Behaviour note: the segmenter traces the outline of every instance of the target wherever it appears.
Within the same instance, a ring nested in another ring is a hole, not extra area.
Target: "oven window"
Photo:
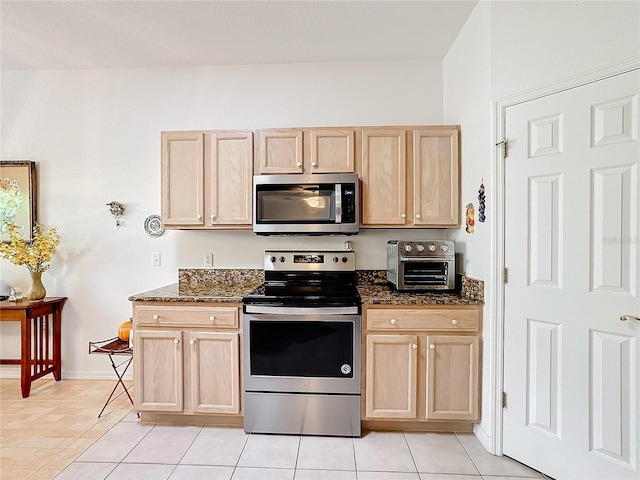
[[[297,186],[288,187],[278,186],[260,186],[257,192],[257,223],[335,223],[335,185],[312,185],[303,187]]]
[[[290,321],[283,322],[273,321],[252,321],[250,323],[250,366],[252,375],[271,376],[349,378],[353,378],[353,336],[354,324],[350,322]]]

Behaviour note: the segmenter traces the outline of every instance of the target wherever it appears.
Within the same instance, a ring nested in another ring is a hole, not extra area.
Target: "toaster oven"
[[[414,241],[392,240],[387,242],[387,280],[392,287],[398,291],[410,292],[431,291],[449,291],[455,289],[455,244],[451,241]]]

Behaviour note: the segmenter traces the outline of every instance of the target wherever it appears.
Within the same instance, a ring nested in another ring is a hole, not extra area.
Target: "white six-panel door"
[[[639,196],[638,97],[640,78],[638,70],[507,108],[506,117],[508,156],[505,161],[505,264],[509,271],[505,287],[504,364],[504,389],[507,403],[504,410],[503,453],[558,479],[639,479],[640,452],[640,399],[640,323],[632,318],[621,322],[621,314],[640,316],[638,221],[639,217]]]

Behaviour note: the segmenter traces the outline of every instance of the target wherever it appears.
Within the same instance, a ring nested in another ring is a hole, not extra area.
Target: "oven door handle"
[[[357,306],[339,307],[287,307],[279,306],[277,307],[271,306],[249,305],[245,305],[245,313],[280,315],[348,315],[359,314],[359,310]]]

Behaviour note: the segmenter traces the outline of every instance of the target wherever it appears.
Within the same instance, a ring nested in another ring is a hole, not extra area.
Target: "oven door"
[[[278,313],[245,313],[243,317],[245,392],[264,392],[361,394],[361,315],[353,314],[318,313],[331,311],[336,309],[294,308],[279,307],[274,309]]]

